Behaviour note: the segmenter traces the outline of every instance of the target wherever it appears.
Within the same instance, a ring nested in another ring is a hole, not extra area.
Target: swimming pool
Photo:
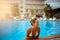
[[[24,40],[24,39],[26,36],[26,32],[29,27],[31,27],[30,21],[28,20],[12,20],[8,21],[9,20],[5,21],[0,21],[0,39],[3,40]],[[60,34],[60,21],[58,20],[53,20],[55,21],[51,20],[39,20],[39,26],[41,30],[40,31],[40,35],[41,37],[46,36],[48,36],[56,34]]]

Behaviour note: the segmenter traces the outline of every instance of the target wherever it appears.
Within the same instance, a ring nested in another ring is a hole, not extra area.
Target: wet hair
[[[34,22],[35,24],[35,22],[37,19],[38,18],[33,18],[33,20],[32,18],[30,22],[31,24],[32,26]]]

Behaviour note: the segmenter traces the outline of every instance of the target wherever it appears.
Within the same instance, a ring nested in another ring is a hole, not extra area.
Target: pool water
[[[26,36],[26,32],[29,27],[31,27],[30,20],[12,20],[8,21],[9,20],[5,21],[0,21],[0,40],[24,40],[24,39]],[[51,20],[39,20],[40,33],[40,37],[49,36],[56,34],[60,34],[60,21],[58,20],[53,20],[55,21]]]

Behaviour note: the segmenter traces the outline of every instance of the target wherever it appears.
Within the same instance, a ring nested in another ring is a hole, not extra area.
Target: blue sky
[[[60,0],[47,0],[46,2],[52,3],[55,2],[60,2]]]
[[[53,9],[60,8],[60,0],[49,0],[45,1],[45,3],[50,4],[52,8]]]

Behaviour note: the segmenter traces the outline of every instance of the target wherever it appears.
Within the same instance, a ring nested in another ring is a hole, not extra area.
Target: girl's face
[[[36,20],[34,24],[34,26],[38,26],[38,20]]]

